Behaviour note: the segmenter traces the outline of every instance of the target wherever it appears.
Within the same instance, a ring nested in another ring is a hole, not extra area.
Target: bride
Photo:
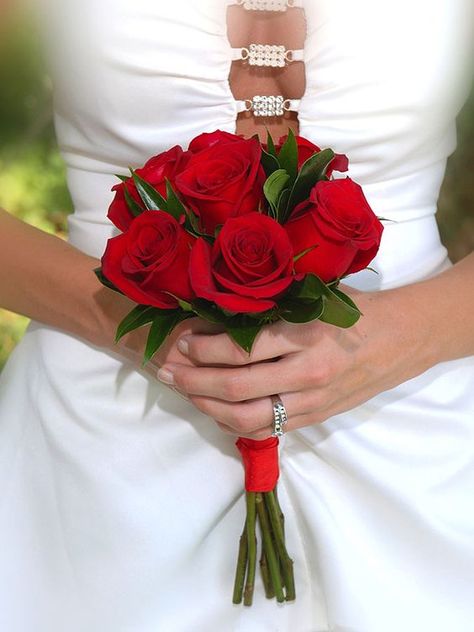
[[[0,305],[33,319],[23,339],[12,355],[0,379],[0,630],[7,632],[267,632],[473,632],[474,514],[471,504],[474,481],[474,254],[453,266],[440,242],[434,215],[447,157],[455,147],[455,119],[468,87],[469,26],[467,0],[272,0],[182,0],[155,2],[144,0],[38,0],[55,86],[55,123],[74,206],[67,244],[0,212]],[[345,279],[364,315],[352,330],[340,330],[319,322],[303,325],[273,324],[262,332],[249,359],[228,338],[197,318],[183,323],[146,371],[139,367],[146,333],[140,329],[114,345],[116,324],[132,308],[128,300],[101,286],[92,272],[113,230],[106,216],[117,174],[176,144],[186,145],[195,135],[217,129],[265,138],[266,126],[276,138],[291,128],[319,146],[329,146],[349,156],[352,176],[361,183],[376,214],[388,219],[375,269]],[[258,585],[252,609],[231,604],[236,547],[244,514],[242,466],[233,443],[237,435],[261,439],[271,434],[273,394],[279,394],[290,417],[281,444],[280,501],[285,512],[288,545],[295,562],[298,599],[279,608]],[[255,116],[253,96],[282,95],[287,99],[285,115],[264,119]],[[258,59],[251,44],[277,44],[289,51],[279,65],[268,55]]]

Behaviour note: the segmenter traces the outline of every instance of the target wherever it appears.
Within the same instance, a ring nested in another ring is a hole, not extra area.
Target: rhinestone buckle
[[[289,50],[286,50],[285,46],[281,45],[255,44],[250,44],[248,48],[241,48],[241,58],[243,61],[247,61],[250,66],[271,67],[283,67],[288,63],[293,62],[293,51]]]
[[[281,95],[273,95],[269,96],[263,95],[258,95],[250,99],[245,100],[245,111],[251,111],[255,117],[264,117],[283,116],[285,112],[290,110],[290,100],[285,98]]]
[[[270,11],[284,11],[297,5],[296,0],[237,0],[237,5],[243,6],[243,8],[247,10]]]

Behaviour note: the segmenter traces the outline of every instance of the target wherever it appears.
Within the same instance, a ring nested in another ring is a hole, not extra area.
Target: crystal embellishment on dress
[[[268,96],[257,95],[250,99],[245,101],[247,111],[251,111],[257,117],[262,117],[283,116],[285,111],[289,110],[289,102],[282,95]]]
[[[271,11],[285,11],[289,8],[299,6],[299,2],[296,0],[237,0],[237,4],[241,6],[246,10]]]
[[[238,59],[248,62],[250,66],[271,67],[285,67],[287,63],[301,59],[301,55],[302,51],[297,51],[287,50],[284,45],[257,44],[253,43],[248,48],[236,49],[240,52]]]
[[[257,117],[267,117],[282,116],[287,112],[293,111],[298,112],[300,105],[300,99],[292,99],[286,98],[280,95],[255,95],[252,99],[236,100],[236,108],[238,113],[243,112],[250,112]]]

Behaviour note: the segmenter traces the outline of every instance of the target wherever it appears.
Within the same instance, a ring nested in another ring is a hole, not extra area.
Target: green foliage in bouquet
[[[116,342],[128,333],[142,326],[151,324],[144,356],[144,364],[150,360],[174,328],[185,319],[198,316],[212,323],[221,324],[234,341],[249,353],[261,328],[280,319],[290,323],[306,323],[317,319],[339,327],[348,328],[355,324],[361,315],[359,310],[352,300],[337,287],[341,279],[326,283],[313,274],[308,274],[301,280],[296,279],[273,308],[264,312],[254,313],[233,313],[221,308],[212,302],[201,298],[188,302],[175,297],[179,306],[174,309],[163,309],[146,305],[138,305],[121,321],[116,334]],[[261,161],[266,177],[263,189],[267,205],[266,214],[281,224],[286,222],[297,205],[307,199],[314,186],[321,180],[328,180],[326,173],[336,154],[329,148],[314,154],[298,168],[298,148],[295,135],[290,131],[285,142],[278,152],[270,134],[268,134],[266,149],[262,148]],[[127,206],[135,217],[146,211],[164,211],[183,224],[187,231],[197,238],[201,237],[212,243],[221,227],[217,228],[215,237],[203,233],[200,228],[198,216],[182,202],[168,179],[166,183],[166,198],[135,171],[131,169],[131,176],[144,208],[124,189]],[[108,287],[120,292],[104,275],[99,267],[95,272],[102,283]],[[307,253],[306,251],[295,256],[295,261]],[[124,181],[129,178],[117,176]]]

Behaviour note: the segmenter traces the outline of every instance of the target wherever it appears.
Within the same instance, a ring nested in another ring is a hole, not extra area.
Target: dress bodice
[[[364,272],[358,276],[363,286],[389,286],[403,281],[405,273],[411,274],[416,260],[426,268],[437,265],[445,256],[433,220],[447,157],[455,147],[455,118],[468,83],[465,73],[469,37],[468,0],[307,0],[303,3],[307,27],[305,47],[306,90],[299,107],[300,133],[321,146],[330,146],[350,157],[350,175],[361,183],[376,213],[392,221],[376,264],[381,274],[378,280]],[[173,2],[151,2],[147,0],[67,0],[42,0],[56,5],[50,25],[56,93],[56,125],[60,146],[69,170],[68,177],[76,211],[70,222],[71,240],[92,254],[100,255],[110,228],[105,217],[115,173],[123,173],[129,165],[138,166],[150,156],[179,143],[185,146],[194,135],[216,129],[235,131],[237,108],[228,80],[232,55],[227,35],[227,0],[177,0]],[[96,224],[95,238],[90,237],[91,224]]]

